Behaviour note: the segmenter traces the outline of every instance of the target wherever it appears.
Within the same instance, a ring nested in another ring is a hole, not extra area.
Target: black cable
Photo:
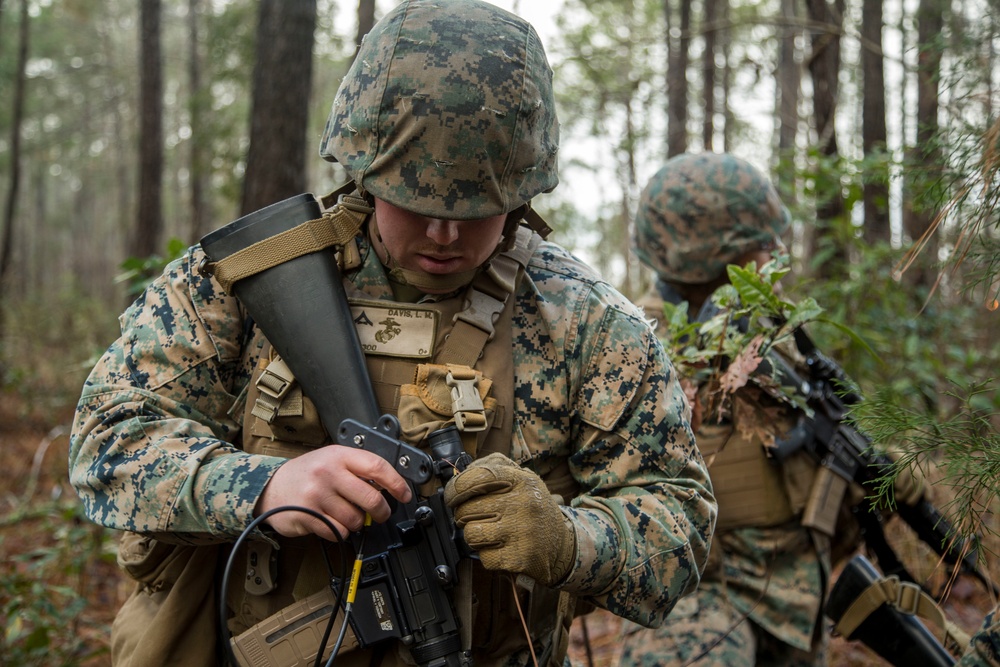
[[[223,635],[222,647],[226,658],[234,667],[238,667],[241,663],[237,660],[230,644],[231,638],[226,630],[228,623],[226,605],[226,596],[228,589],[229,579],[236,555],[241,545],[255,528],[272,516],[281,512],[296,511],[308,514],[321,521],[337,538],[338,544],[343,545],[345,540],[341,533],[328,519],[312,509],[299,506],[281,506],[267,511],[256,518],[248,525],[233,544],[223,572],[218,610],[218,617],[220,624],[220,631]],[[332,623],[343,601],[344,589],[343,582],[339,588],[335,605],[325,634],[317,655],[317,664],[324,650],[327,639],[332,630]],[[346,564],[347,560],[342,557],[343,569],[341,582],[347,581]],[[327,562],[328,574],[333,578],[332,567],[327,557],[325,549],[321,549]],[[349,622],[345,612],[344,626]],[[330,656],[336,655],[336,650]]]
[[[331,667],[342,646],[345,637],[348,624],[348,619],[352,608],[362,561],[366,532],[366,528],[370,526],[371,520],[370,515],[366,514],[364,525],[360,537],[360,541],[357,549],[354,570],[349,583],[343,578],[338,595],[338,609],[342,600],[345,584],[349,585],[348,599],[344,608],[344,621],[337,639],[325,667]],[[324,647],[332,627],[332,617],[322,643]],[[319,663],[322,652],[317,654],[316,667],[319,667]]]
[[[332,632],[333,625],[337,612],[342,606],[344,594],[344,583],[347,572],[346,560],[341,552],[341,563],[342,569],[340,583],[337,593],[334,610],[331,614],[323,634],[314,662],[314,667],[322,667],[322,657],[326,645]],[[329,555],[324,544],[320,550],[324,560],[328,574],[332,581],[333,575],[333,569],[329,559]],[[342,552],[342,536],[336,532]],[[347,616],[345,612],[344,627],[347,627]],[[332,654],[336,654],[337,650],[336,646]]]

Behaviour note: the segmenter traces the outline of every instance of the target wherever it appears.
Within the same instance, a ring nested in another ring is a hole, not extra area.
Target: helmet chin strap
[[[377,224],[369,224],[369,232],[385,253],[386,261],[382,263],[387,269],[390,280],[400,285],[411,287],[426,293],[446,293],[455,291],[471,283],[478,273],[499,253],[509,248],[515,236],[516,228],[528,207],[525,205],[508,214],[500,241],[489,258],[476,268],[462,272],[447,274],[432,274],[422,271],[406,269],[399,265],[381,239]]]
[[[381,239],[377,224],[369,224],[369,234],[374,242],[380,246],[386,258],[383,264],[391,281],[399,285],[414,288],[425,293],[445,293],[455,291],[470,283],[482,267],[477,267],[471,270],[452,274],[432,274],[422,271],[406,269],[399,265]]]
[[[386,251],[389,273],[389,279],[402,285],[411,286],[427,293],[445,293],[457,290],[472,282],[481,267],[467,271],[449,274],[431,274],[421,271],[408,270],[401,267]]]

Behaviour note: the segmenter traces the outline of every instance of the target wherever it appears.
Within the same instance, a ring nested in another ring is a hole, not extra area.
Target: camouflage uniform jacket
[[[689,426],[690,410],[665,352],[637,308],[560,247],[545,242],[538,247],[514,296],[513,348],[515,413],[512,458],[539,469],[564,459],[581,491],[564,511],[575,521],[578,559],[560,588],[643,625],[658,625],[681,596],[695,588],[706,560],[716,512],[710,482]],[[242,413],[233,408],[247,384],[255,359],[247,361],[248,319],[237,300],[195,270],[204,254],[197,246],[171,265],[121,317],[122,335],[107,351],[86,381],[76,415],[69,458],[71,479],[91,520],[106,526],[191,543],[232,542],[252,520],[255,503],[282,459],[246,453],[239,448]],[[344,278],[372,299],[393,299],[383,268],[364,237],[358,236],[363,264]]]
[[[986,615],[980,628],[972,637],[970,643],[961,659],[957,663],[958,667],[1000,667],[1000,604]]]
[[[721,586],[735,609],[782,642],[804,651],[809,651],[819,622],[830,569],[830,547],[828,538],[800,525],[797,517],[777,525],[726,527],[725,509],[720,503],[719,526],[714,538],[709,566],[703,574],[702,587]],[[757,428],[770,430],[778,437],[794,423],[786,408],[761,402],[760,392],[749,386],[737,391],[731,406],[725,414],[726,427],[695,422],[698,445],[706,459],[720,499],[726,492],[713,474],[714,455],[723,451],[750,422]],[[775,468],[774,476],[782,487],[793,485],[809,489],[813,467],[803,458],[791,457],[798,466]],[[662,319],[664,301],[655,289],[638,301],[650,318]],[[704,388],[685,387],[697,413],[704,401]],[[746,475],[758,478],[754,471],[747,467]]]

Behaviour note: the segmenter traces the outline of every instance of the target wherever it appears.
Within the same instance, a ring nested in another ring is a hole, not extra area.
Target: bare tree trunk
[[[373,27],[375,23],[375,0],[359,0],[358,9],[358,28],[356,38],[356,47],[354,57],[356,56],[362,41],[365,36]]]
[[[713,151],[715,129],[714,125],[715,107],[716,79],[715,75],[716,69],[716,37],[718,28],[717,23],[717,8],[720,0],[704,0],[704,49],[702,65],[703,91],[703,105],[704,113],[702,131],[702,139],[704,150],[709,152]]]
[[[724,62],[721,85],[722,96],[720,101],[722,105],[724,121],[723,132],[723,151],[730,151],[732,146],[733,134],[735,124],[732,109],[729,102],[729,97],[732,81],[732,70],[729,57],[731,48],[732,33],[729,27],[730,7],[728,0],[722,0],[719,13],[719,23],[726,26],[719,36],[719,52]]]
[[[10,184],[4,214],[3,238],[0,247],[0,301],[7,302],[1,297],[5,295],[13,257],[14,229],[21,174],[21,130],[23,121],[26,92],[26,70],[30,41],[29,18],[29,0],[22,0],[21,4],[16,78],[12,112],[10,146]],[[4,310],[0,307],[0,337],[5,333]]]
[[[138,216],[130,243],[129,254],[134,257],[143,258],[153,256],[157,251],[164,223],[162,206],[164,161],[163,126],[163,81],[160,24],[161,0],[140,0],[140,123]]]
[[[253,88],[253,106],[251,116],[250,145],[241,212],[245,214],[306,191],[306,133],[312,77],[312,54],[317,7],[316,0],[262,0],[260,6]]]
[[[917,11],[918,41],[916,140],[907,169],[908,190],[922,193],[922,204],[904,207],[904,229],[914,243],[926,239],[926,245],[922,252],[923,257],[909,269],[906,275],[912,285],[931,288],[936,278],[931,267],[937,260],[938,245],[936,235],[931,229],[935,216],[934,206],[938,198],[932,193],[938,188],[942,165],[938,122],[939,96],[939,81],[943,46],[941,38],[948,3],[943,0],[921,0]],[[905,198],[907,204],[913,204],[914,197]]]
[[[190,95],[189,103],[191,128],[189,162],[191,190],[191,213],[189,242],[194,242],[210,231],[212,215],[206,195],[209,188],[208,184],[209,158],[207,151],[207,142],[204,133],[204,124],[207,96],[202,87],[202,60],[199,32],[199,23],[201,19],[201,0],[188,0],[189,54],[188,68]]]
[[[52,272],[44,270],[47,262],[43,260],[44,254],[44,243],[46,235],[39,224],[26,226],[26,231],[32,236],[28,245],[28,257],[34,258],[29,267],[23,272],[28,283],[37,286],[42,286],[46,278]],[[35,166],[33,176],[32,174],[34,197],[32,217],[36,221],[47,221],[47,209],[49,177],[44,163],[40,163]]]
[[[0,0],[0,19],[2,19],[4,14],[4,1]],[[2,30],[0,30],[0,37],[2,37]],[[0,47],[4,43],[0,40]],[[0,23],[0,27],[2,27],[2,23]]]
[[[861,27],[861,70],[863,79],[862,128],[863,148],[867,158],[886,150],[887,140],[884,71],[884,57],[882,48],[883,0],[863,0]],[[880,241],[888,243],[891,239],[888,194],[888,164],[882,160],[869,165],[869,172],[863,187],[863,199],[865,215],[863,234],[868,243]]]
[[[625,181],[622,185],[622,219],[624,223],[625,233],[620,236],[620,251],[623,258],[625,271],[623,281],[626,293],[632,296],[637,296],[638,289],[634,284],[636,277],[633,262],[634,255],[631,251],[631,243],[634,220],[633,216],[639,188],[636,167],[636,159],[635,148],[637,144],[634,116],[631,101],[625,103],[626,119],[626,168]]]
[[[689,59],[691,11],[691,3],[685,0],[680,1],[680,15],[679,36],[674,36],[669,28],[671,24],[668,18],[668,32],[667,36],[668,50],[668,107],[667,148],[668,158],[685,152],[687,148],[688,89],[686,75]],[[665,0],[664,5],[669,17],[670,8],[669,3]]]
[[[800,34],[801,15],[798,4],[799,0],[781,0],[781,11],[784,27],[780,42],[777,83],[778,93],[778,145],[777,186],[784,200],[789,203],[795,200],[796,193],[795,176],[795,164],[796,140],[799,128],[799,115],[798,108],[801,85],[801,65],[798,56],[799,50],[796,45],[796,41]]]
[[[810,33],[812,50],[809,61],[809,68],[813,84],[813,107],[820,154],[828,158],[837,158],[838,148],[835,124],[839,91],[840,51],[840,37],[843,27],[845,0],[807,0],[808,14],[813,24],[819,26]],[[817,229],[812,241],[810,256],[814,256],[822,238],[825,237],[832,248],[825,249],[833,262],[843,265],[846,261],[846,252],[832,232],[832,226],[842,221],[845,211],[843,198],[838,188],[832,188],[828,199],[817,203]],[[830,276],[832,267],[829,262],[819,269],[820,274]]]

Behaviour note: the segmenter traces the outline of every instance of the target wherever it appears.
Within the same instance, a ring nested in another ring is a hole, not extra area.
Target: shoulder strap
[[[467,292],[465,307],[455,316],[453,329],[439,357],[439,363],[452,363],[473,367],[482,354],[484,346],[495,337],[495,324],[508,303],[510,295],[515,290],[519,275],[540,243],[542,238],[525,227],[519,227],[513,247],[494,258],[487,269],[478,275]]]
[[[528,206],[523,218],[524,222],[543,239],[547,238],[552,231],[551,227],[547,223],[534,209]]]
[[[318,218],[304,222],[288,230],[252,244],[214,263],[208,262],[198,270],[211,272],[227,293],[231,293],[232,287],[238,281],[298,257],[334,246],[342,246],[354,239],[364,221],[373,211],[365,199],[353,191],[353,182],[350,187],[352,193],[347,193],[348,186],[344,186],[322,198],[323,206],[335,202]]]

